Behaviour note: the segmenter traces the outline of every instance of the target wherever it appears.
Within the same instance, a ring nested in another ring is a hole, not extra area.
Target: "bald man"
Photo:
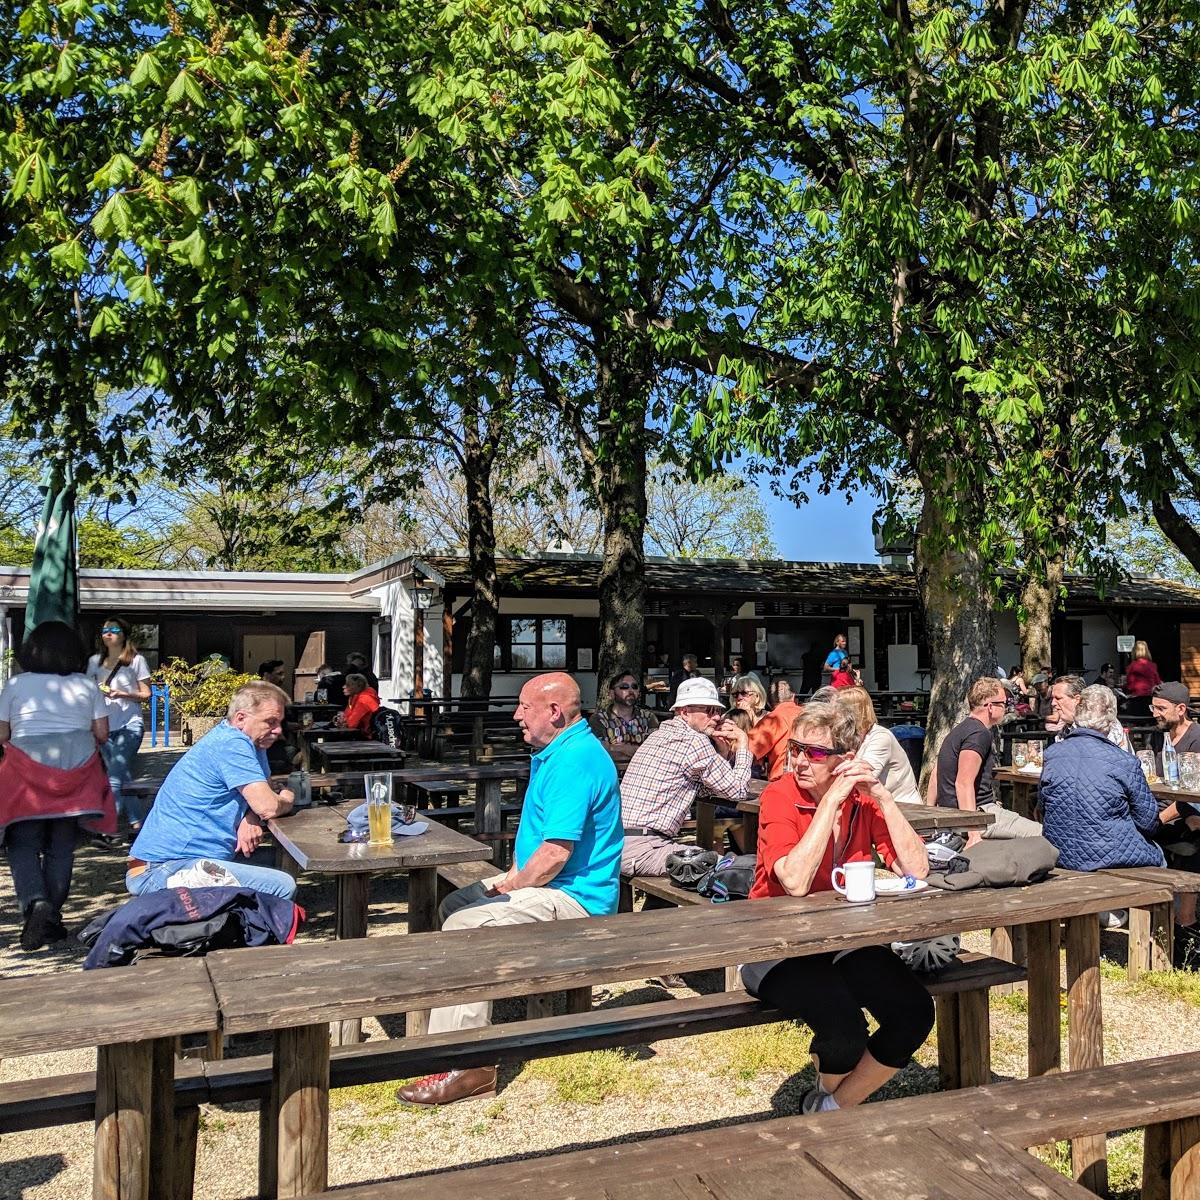
[[[523,686],[514,716],[534,753],[514,849],[514,863],[507,872],[450,894],[440,907],[443,930],[569,919],[616,913],[623,836],[617,773],[612,760],[581,715],[580,691],[574,680],[564,672],[537,675]],[[436,1105],[496,1094],[496,1068],[487,1067],[436,1073],[397,1089],[397,1098],[407,1104]],[[481,1027],[491,1022],[491,1003],[487,1001],[432,1010],[429,1028],[431,1034]]]

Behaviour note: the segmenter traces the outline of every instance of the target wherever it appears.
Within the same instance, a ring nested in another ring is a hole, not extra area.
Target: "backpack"
[[[714,903],[748,898],[754,880],[757,855],[751,854],[723,856],[711,870],[701,878],[696,888],[698,894],[707,897]]]
[[[371,717],[370,730],[373,739],[395,748],[399,748],[401,744],[403,721],[400,713],[393,709],[381,706]]]

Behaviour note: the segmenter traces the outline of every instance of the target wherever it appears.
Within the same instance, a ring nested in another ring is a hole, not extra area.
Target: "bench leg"
[[[1099,924],[1094,914],[1067,918],[1066,930],[1069,1039],[1069,1064],[1071,1071],[1103,1066],[1102,1014],[1099,969]],[[1105,1138],[1101,1135],[1089,1135],[1072,1139],[1072,1170],[1077,1181],[1097,1195],[1107,1193],[1107,1166]]]
[[[328,1120],[330,1039],[328,1024],[321,1024],[278,1030],[275,1035],[272,1094],[266,1109],[271,1131],[266,1141],[274,1142],[274,1178],[263,1179],[264,1167],[269,1167],[260,1151],[260,1195],[277,1196],[282,1200],[325,1191],[328,1181]]]
[[[206,1045],[202,1056],[205,1061],[219,1061],[224,1059],[224,1036],[221,1030],[209,1032],[206,1038]]]
[[[991,936],[991,955],[1001,960],[1023,965],[1027,960],[1027,940],[1024,926],[993,928]],[[1001,994],[1005,994],[1025,989],[1025,982],[998,984],[994,990]]]
[[[963,1088],[986,1085],[991,1082],[989,990],[984,987],[960,993],[956,998],[958,1011],[958,1034],[960,1043],[958,1057],[960,1084]]]
[[[1028,1073],[1030,1078],[1056,1072],[1061,1069],[1060,962],[1060,929],[1058,920],[1033,923],[1027,927],[1028,973]]]
[[[590,1012],[592,1007],[592,989],[590,985],[583,987],[566,990],[566,1010],[568,1014],[582,1014]]]
[[[152,1041],[99,1046],[97,1054],[95,1140],[93,1186],[93,1200],[148,1200],[152,1112],[154,1045]],[[174,1039],[166,1039],[167,1055],[173,1059]]]
[[[956,1090],[962,1086],[959,1053],[961,1042],[959,1027],[959,1013],[956,995],[939,995],[934,997],[935,1005],[939,1073],[943,1090]]]
[[[619,895],[618,912],[623,913],[628,913],[633,911],[634,903],[634,897],[632,885],[627,878],[621,877],[619,885]]]
[[[728,992],[735,991],[745,991],[739,971],[736,966],[728,966],[724,968],[724,991]]]
[[[1200,1195],[1200,1118],[1188,1118],[1183,1120],[1148,1126],[1145,1132],[1141,1200],[1196,1200]]]

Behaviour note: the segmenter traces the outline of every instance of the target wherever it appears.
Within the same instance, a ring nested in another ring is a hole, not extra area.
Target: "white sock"
[[[816,1107],[815,1111],[819,1113],[839,1110],[840,1107],[832,1094],[822,1091],[819,1102]]]

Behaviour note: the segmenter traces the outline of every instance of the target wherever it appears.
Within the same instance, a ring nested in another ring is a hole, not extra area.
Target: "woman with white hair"
[[[1095,683],[1081,690],[1071,730],[1061,739],[1046,748],[1038,799],[1043,812],[1043,835],[1060,850],[1059,867],[1085,872],[1106,868],[1166,865],[1161,848],[1149,839],[1162,827],[1157,805],[1135,756],[1113,744],[1107,735],[1116,717],[1116,698],[1111,689]],[[1169,820],[1175,815],[1166,809],[1162,816]]]

